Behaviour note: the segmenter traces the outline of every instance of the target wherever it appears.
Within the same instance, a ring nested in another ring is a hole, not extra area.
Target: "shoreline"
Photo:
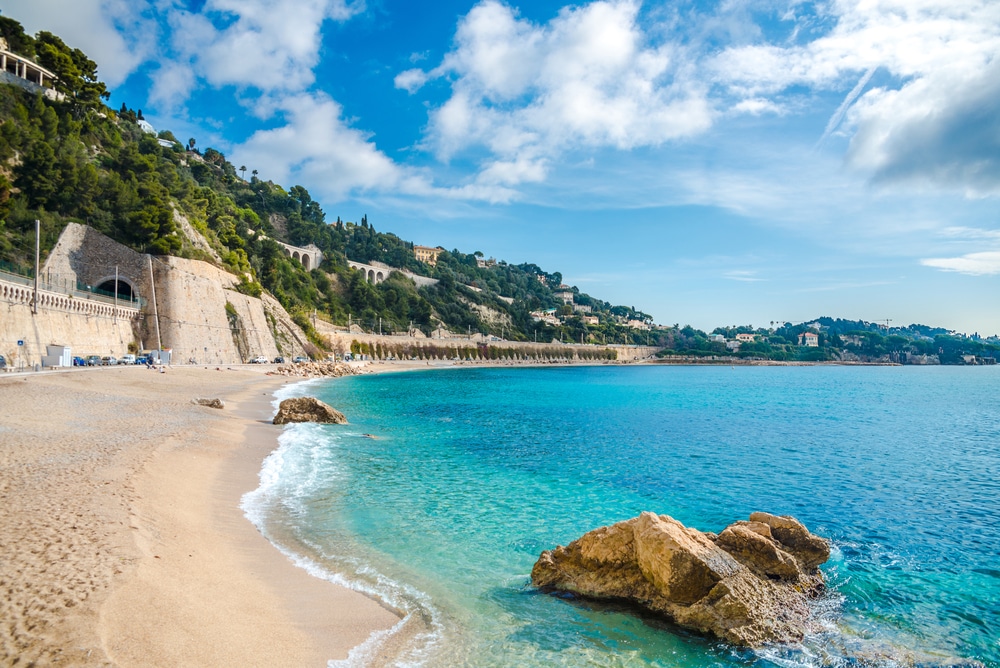
[[[143,666],[326,665],[328,660],[343,659],[374,632],[395,626],[400,616],[366,595],[315,577],[294,564],[244,516],[239,504],[242,495],[256,488],[262,460],[276,448],[278,431],[268,420],[273,392],[291,379],[267,376],[260,370],[212,370],[201,367],[173,367],[163,375],[140,368],[85,370],[72,373],[0,376],[0,401],[6,410],[0,418],[0,585],[0,663]],[[223,397],[227,404],[223,411],[193,405],[193,396]]]

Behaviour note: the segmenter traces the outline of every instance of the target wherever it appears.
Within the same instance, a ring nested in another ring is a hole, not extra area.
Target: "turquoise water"
[[[1000,368],[816,367],[590,367],[539,369],[459,369],[359,377],[300,384],[280,396],[316,395],[349,415],[350,426],[293,425],[283,431],[279,448],[264,465],[261,488],[246,497],[244,507],[263,532],[315,572],[377,595],[408,615],[403,625],[415,636],[398,664],[437,666],[713,666],[930,665],[948,658],[974,659],[1000,667]],[[530,588],[528,574],[539,552],[645,510],[671,515],[688,525],[714,532],[756,510],[793,515],[834,544],[833,557],[823,568],[832,587],[816,608],[827,629],[798,646],[749,652],[730,648],[624,611],[541,594]],[[371,657],[377,637],[346,663],[362,665]]]

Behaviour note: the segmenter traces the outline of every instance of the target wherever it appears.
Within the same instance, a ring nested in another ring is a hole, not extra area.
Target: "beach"
[[[175,367],[161,374],[136,366],[0,377],[0,665],[144,666],[321,666],[331,659],[343,659],[374,632],[397,624],[399,615],[367,596],[319,579],[298,568],[257,532],[238,507],[241,495],[255,488],[262,459],[274,449],[280,428],[270,425],[272,393],[290,379],[265,375],[262,369]],[[223,411],[192,404],[194,396],[223,398]]]

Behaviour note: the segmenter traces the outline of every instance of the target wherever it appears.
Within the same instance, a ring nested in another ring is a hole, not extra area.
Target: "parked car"
[[[148,356],[144,355],[139,355],[141,356],[136,357],[135,364],[138,365],[146,365],[150,362]]]
[[[5,369],[7,365],[5,359],[3,355],[0,355],[0,369]]]
[[[306,357],[302,356],[296,356],[293,360],[295,364],[299,364],[308,362],[310,360]]]
[[[72,366],[86,366],[87,364],[86,359],[75,355],[72,359]]]
[[[250,363],[255,364],[267,364],[269,360],[265,357],[260,355],[250,360]]]
[[[103,366],[113,366],[117,365],[117,359],[113,356],[105,356],[100,359],[100,364]]]
[[[285,363],[285,359],[283,356],[279,356],[274,358],[273,363],[278,364],[283,364]]]
[[[91,355],[86,358],[86,366],[101,366],[101,357],[96,355]]]
[[[118,360],[118,365],[134,365],[136,362],[136,356],[133,354],[127,354]]]

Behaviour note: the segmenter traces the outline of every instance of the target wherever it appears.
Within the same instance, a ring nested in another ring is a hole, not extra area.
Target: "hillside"
[[[286,187],[257,178],[257,171],[235,166],[213,147],[200,150],[194,137],[182,143],[167,129],[152,135],[140,112],[123,105],[117,112],[102,104],[108,93],[97,79],[94,63],[49,33],[27,36],[17,22],[0,16],[0,32],[11,47],[60,75],[54,86],[65,97],[60,101],[10,85],[0,86],[0,258],[10,272],[29,273],[34,254],[34,220],[41,220],[43,259],[68,221],[81,222],[139,252],[206,260],[240,277],[239,290],[255,296],[270,291],[320,347],[324,343],[310,324],[314,316],[338,326],[356,324],[369,331],[400,332],[420,330],[426,335],[442,326],[457,333],[479,332],[511,340],[629,342],[635,337],[627,322],[647,323],[650,317],[629,307],[615,306],[562,284],[561,273],[544,271],[535,265],[488,261],[474,254],[443,250],[433,264],[417,260],[413,244],[391,233],[377,231],[364,215],[357,223],[331,219],[303,186]],[[387,270],[388,280],[372,285],[347,262],[380,263],[438,281],[421,288],[405,275]],[[316,245],[323,253],[323,264],[308,271],[276,242],[299,246]],[[207,241],[207,245],[184,229],[188,224]]]

